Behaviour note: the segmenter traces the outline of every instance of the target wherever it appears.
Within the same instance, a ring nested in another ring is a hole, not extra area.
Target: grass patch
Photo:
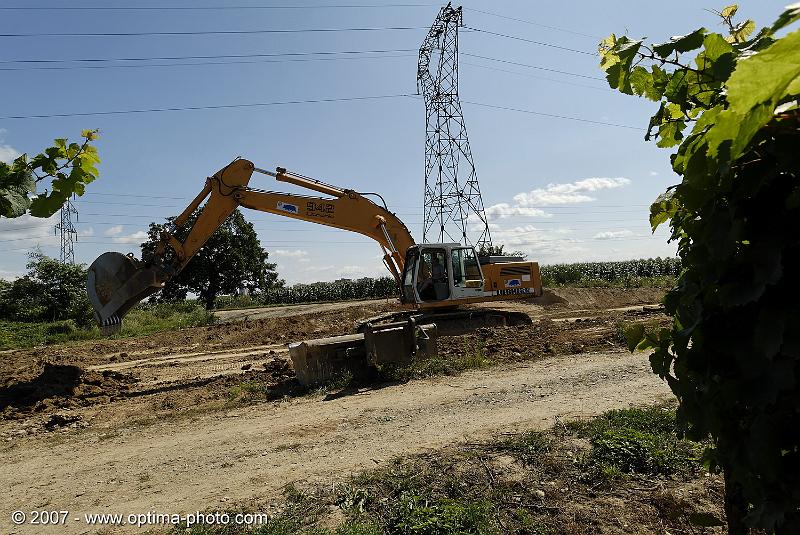
[[[657,466],[672,466],[673,460],[665,461],[657,452],[683,452],[672,447],[682,441],[677,438],[674,409],[655,407],[609,411],[594,419],[561,425],[546,431],[533,431],[505,436],[482,443],[467,444],[396,460],[383,467],[358,474],[345,483],[305,491],[288,485],[280,511],[265,525],[252,528],[215,527],[174,530],[171,534],[210,535],[375,535],[379,534],[448,535],[519,533],[538,535],[626,532],[628,526],[636,526],[640,532],[695,532],[690,519],[702,515],[722,519],[718,493],[723,485],[719,477],[713,492],[698,492],[712,481],[689,471],[652,470],[651,457],[662,463]],[[691,501],[680,497],[686,495],[684,484],[692,485]],[[604,470],[614,477],[612,485],[603,477],[596,476]],[[606,491],[612,489],[616,500],[608,501]]]
[[[124,318],[122,332],[113,338],[122,338],[140,336],[157,332],[213,324],[216,317],[193,300],[175,303],[152,304],[141,304],[132,309]],[[56,344],[104,338],[97,327],[80,328],[71,320],[55,322],[22,322],[0,321],[0,350],[18,349],[42,345]]]
[[[511,453],[526,465],[530,465],[541,460],[542,457],[550,452],[552,447],[553,437],[548,432],[533,431],[529,431],[524,433],[516,435],[498,443],[496,447],[497,450]]]
[[[422,378],[445,375],[455,375],[466,370],[483,368],[499,363],[497,359],[487,356],[484,341],[474,337],[454,338],[448,338],[448,343],[452,345],[448,353],[441,352],[434,357],[417,359],[407,366],[384,365],[380,369],[382,378],[389,381],[405,381]]]
[[[589,439],[593,447],[588,462],[605,475],[612,476],[618,473],[660,474],[667,475],[682,472],[697,472],[700,467],[701,445],[678,437],[675,413],[673,409],[665,407],[649,407],[614,410],[586,422],[575,422],[568,424],[579,436]]]
[[[387,527],[390,533],[427,535],[432,534],[476,533],[483,534],[498,533],[492,518],[492,507],[487,501],[477,502],[450,499],[436,500],[430,500],[416,496],[402,496]]]
[[[230,401],[241,401],[248,402],[265,399],[269,399],[269,384],[263,381],[257,380],[248,380],[242,382],[235,386],[229,389],[228,397]]]

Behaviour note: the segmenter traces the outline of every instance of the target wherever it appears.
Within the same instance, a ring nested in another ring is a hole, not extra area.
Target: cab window
[[[424,301],[433,301],[447,299],[449,296],[448,269],[445,250],[430,249],[422,252],[420,256],[419,265],[417,276],[417,291],[420,297]]]
[[[472,248],[460,248],[452,250],[452,261],[453,283],[455,287],[475,287],[476,281],[481,281],[482,277],[478,261]],[[466,284],[469,280],[472,284]]]

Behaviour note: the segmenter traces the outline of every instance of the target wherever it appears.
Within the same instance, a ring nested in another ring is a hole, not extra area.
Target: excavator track
[[[356,333],[363,333],[369,325],[379,325],[407,320],[412,317],[417,324],[436,324],[440,336],[456,336],[473,332],[480,327],[492,327],[526,325],[532,325],[532,320],[528,314],[511,311],[481,308],[483,309],[448,309],[437,312],[404,311],[385,314],[369,318],[356,324],[355,329]]]

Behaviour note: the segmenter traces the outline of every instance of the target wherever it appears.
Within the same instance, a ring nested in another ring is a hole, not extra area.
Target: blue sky
[[[0,160],[23,152],[36,153],[57,137],[75,137],[84,128],[100,128],[101,177],[76,204],[79,214],[76,261],[89,263],[104,250],[140,253],[138,246],[149,222],[179,213],[208,177],[238,155],[268,169],[279,165],[351,189],[380,192],[420,242],[424,175],[424,109],[421,99],[388,96],[415,93],[416,51],[440,6],[419,0],[375,7],[340,7],[344,4],[390,4],[376,0],[287,2],[204,0],[200,2],[136,2],[135,6],[285,6],[277,9],[174,10],[0,10],[0,33],[182,32],[279,29],[407,27],[411,30],[108,37],[0,37],[0,117],[385,96],[368,100],[215,109],[30,119],[0,119]],[[644,141],[642,131],[488,107],[498,106],[643,128],[654,110],[653,103],[608,91],[594,56],[473,31],[461,32],[461,97],[472,150],[495,241],[542,263],[624,259],[675,254],[664,229],[650,235],[646,206],[676,179],[668,164],[668,152]],[[592,53],[600,38],[612,32],[643,36],[657,42],[702,26],[721,29],[709,10],[724,5],[706,1],[649,2],[609,0],[605,2],[463,2],[466,26]],[[384,274],[377,244],[354,234],[245,210],[283,277],[290,283]],[[59,254],[52,221],[25,218],[0,221],[0,279],[23,273],[27,251],[37,246],[52,257]],[[375,50],[392,52],[259,58],[97,63],[8,63],[12,60],[52,60],[273,54]],[[780,14],[784,1],[741,1],[739,12],[764,26]],[[57,7],[68,3],[3,0],[0,6]],[[256,174],[251,184],[259,188],[297,191]],[[86,0],[71,6],[131,6],[130,2]],[[574,73],[566,75],[521,64]],[[207,64],[188,66],[168,65],[189,62]]]

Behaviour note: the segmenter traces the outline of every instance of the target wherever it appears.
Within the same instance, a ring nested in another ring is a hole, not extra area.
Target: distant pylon
[[[72,220],[73,214],[77,221],[78,211],[68,198],[60,210],[60,223],[55,226],[56,233],[60,232],[61,241],[60,250],[60,261],[64,263],[75,264],[74,251],[74,243],[77,239],[77,231],[74,226]]]
[[[426,114],[425,177],[423,241],[457,242],[479,246],[491,246],[491,237],[478,182],[458,93],[458,29],[463,23],[461,7],[453,8],[449,2],[439,13],[420,48],[417,78],[418,91],[424,98]],[[468,224],[474,226],[478,239],[471,243],[468,235]]]

